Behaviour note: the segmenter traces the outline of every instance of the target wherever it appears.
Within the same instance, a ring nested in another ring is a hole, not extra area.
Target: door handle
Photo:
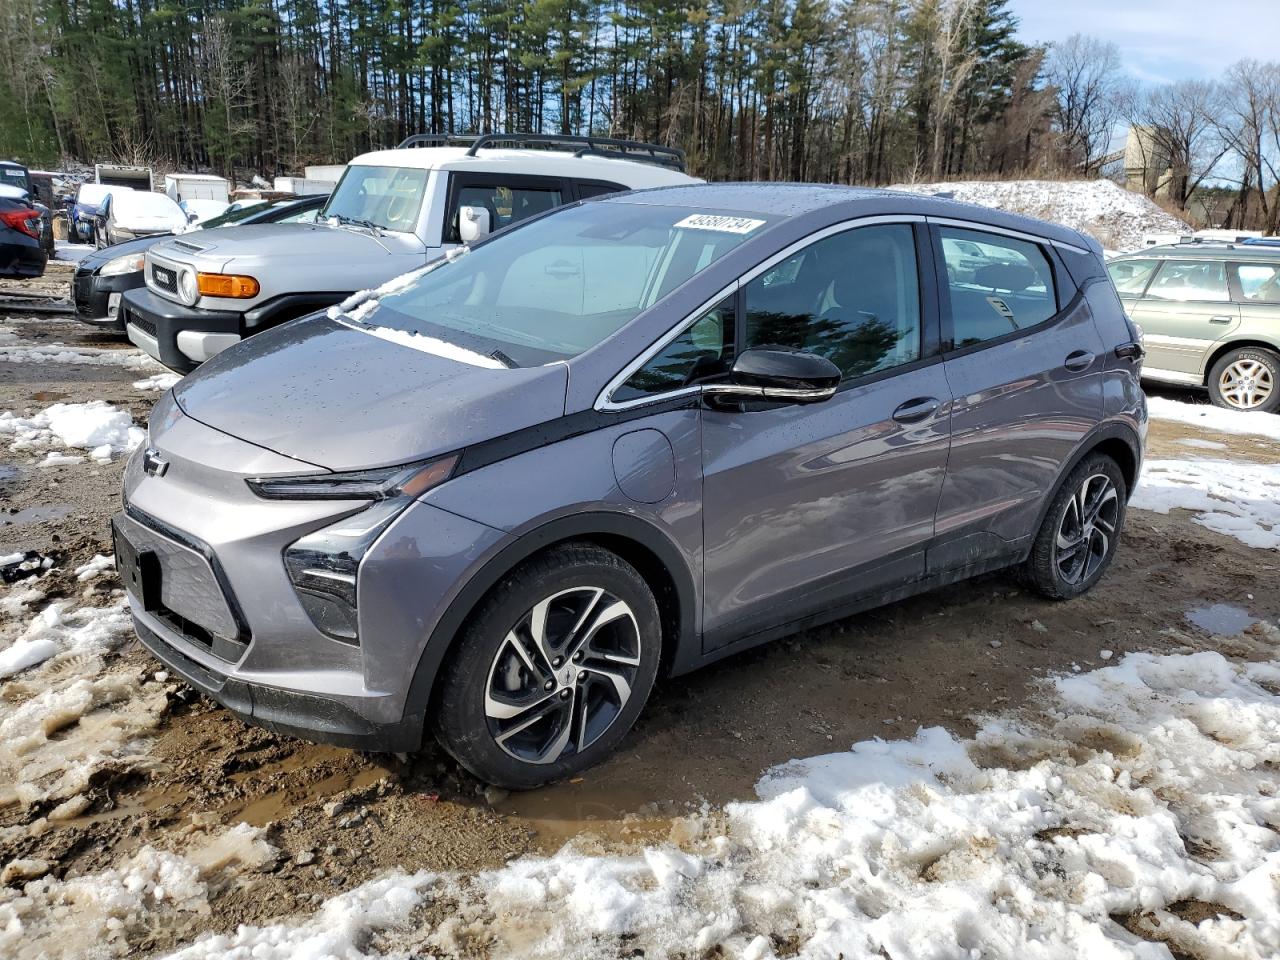
[[[914,423],[926,419],[938,410],[941,404],[937,398],[925,397],[906,401],[897,407],[892,415],[892,419],[901,423]]]
[[[1229,324],[1234,322],[1234,317],[1223,315],[1217,315],[1209,318],[1209,323],[1220,324]]]
[[[1082,350],[1077,350],[1069,354],[1064,361],[1064,366],[1068,371],[1077,372],[1085,370],[1091,366],[1095,359],[1095,355],[1090,352]]]

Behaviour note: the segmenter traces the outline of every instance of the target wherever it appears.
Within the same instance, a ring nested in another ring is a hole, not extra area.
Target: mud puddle
[[[1194,608],[1186,612],[1185,619],[1214,636],[1232,636],[1242,633],[1249,627],[1258,622],[1245,608],[1231,604],[1218,603],[1207,606]]]

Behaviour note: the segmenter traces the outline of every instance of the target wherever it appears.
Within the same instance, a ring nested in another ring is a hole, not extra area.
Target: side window
[[[744,348],[771,346],[819,354],[835,362],[847,380],[920,359],[920,312],[919,283],[912,226],[905,224],[885,224],[857,228],[820,240],[750,282],[745,289],[746,330]]]
[[[1136,297],[1141,296],[1156,268],[1160,262],[1156,260],[1127,260],[1110,263],[1107,268],[1118,293],[1122,296]]]
[[[940,231],[950,299],[953,345],[958,348],[972,345],[1035,326],[1049,319],[1058,311],[1052,268],[1043,250],[1035,243],[975,230],[941,227]]]
[[[1224,261],[1178,261],[1168,260],[1163,262],[1159,271],[1147,291],[1147,297],[1175,301],[1194,301],[1225,302],[1230,300],[1226,276],[1226,265]]]
[[[728,371],[733,354],[734,319],[731,298],[703,316],[638,370],[612,394],[612,401],[621,402],[666,393]]]
[[[1237,264],[1232,267],[1236,271],[1244,302],[1280,303],[1280,263],[1270,264]]]
[[[449,223],[452,241],[458,241],[458,210],[464,206],[480,207],[489,211],[491,229],[495,231],[519,221],[562,205],[563,201],[562,192],[557,186],[522,184],[515,182],[509,185],[500,184],[464,185],[457,190],[455,205],[450,213]]]

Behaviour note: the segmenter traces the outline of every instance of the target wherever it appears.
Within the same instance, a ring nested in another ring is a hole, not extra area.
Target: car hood
[[[142,253],[155,244],[165,239],[164,235],[155,235],[122,242],[90,253],[79,261],[78,270],[95,271],[105,265],[109,261],[125,255]]]
[[[261,333],[214,357],[178,384],[174,394],[184,413],[205,425],[295,459],[337,471],[392,465],[439,455],[561,417],[564,411],[567,369],[563,364],[521,369],[491,368],[429,351],[436,341],[390,332],[378,335],[363,327],[315,315]]]
[[[227,269],[233,262],[236,269],[247,271],[254,267],[268,267],[291,259],[304,261],[308,266],[320,269],[327,265],[345,267],[363,262],[375,264],[385,260],[388,254],[423,257],[427,247],[413,234],[383,232],[380,236],[363,229],[304,223],[276,223],[231,226],[208,230],[190,231],[156,249],[156,254],[184,263],[199,260],[201,265],[210,265],[217,269]]]

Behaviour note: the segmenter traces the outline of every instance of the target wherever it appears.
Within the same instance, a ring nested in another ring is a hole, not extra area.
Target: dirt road
[[[686,813],[750,795],[762,771],[781,761],[842,749],[858,739],[907,736],[920,726],[938,725],[969,736],[974,715],[1023,703],[1038,676],[1101,665],[1104,653],[1210,646],[1213,631],[1190,622],[1189,612],[1231,603],[1262,619],[1280,620],[1280,557],[1194,525],[1183,510],[1167,516],[1134,511],[1114,569],[1092,595],[1059,605],[1032,597],[1009,575],[992,575],[808,632],[660,686],[621,753],[580,780],[517,796],[484,789],[431,744],[413,757],[374,756],[312,745],[248,727],[170,677],[136,643],[118,652],[105,668],[162,700],[158,726],[138,737],[136,755],[96,770],[81,801],[54,820],[50,802],[0,806],[0,865],[19,858],[46,861],[57,878],[110,868],[144,844],[177,851],[188,846],[193,831],[242,821],[262,827],[281,855],[212,900],[214,916],[200,918],[201,929],[219,930],[286,914],[376,876],[389,868],[475,871],[529,852],[551,852],[573,837],[586,849],[621,849],[655,837],[679,839]],[[105,463],[38,465],[41,455],[7,450],[0,436],[0,555],[34,549],[55,563],[39,585],[45,599],[105,606],[119,599],[113,574],[80,582],[72,571],[110,549],[108,519],[118,507],[123,455]],[[27,417],[57,402],[107,401],[143,422],[160,392],[132,385],[155,371],[125,364],[132,347],[65,318],[0,316],[0,368],[0,410]],[[1231,458],[1280,463],[1280,442],[1205,433],[1164,421],[1153,423],[1150,458],[1186,456],[1186,439],[1226,444]],[[131,933],[138,956],[175,945],[193,932],[181,927]],[[83,353],[37,363],[28,348],[55,344]],[[30,619],[33,610],[2,608],[0,628]],[[11,682],[5,696],[17,703],[37,693]]]

